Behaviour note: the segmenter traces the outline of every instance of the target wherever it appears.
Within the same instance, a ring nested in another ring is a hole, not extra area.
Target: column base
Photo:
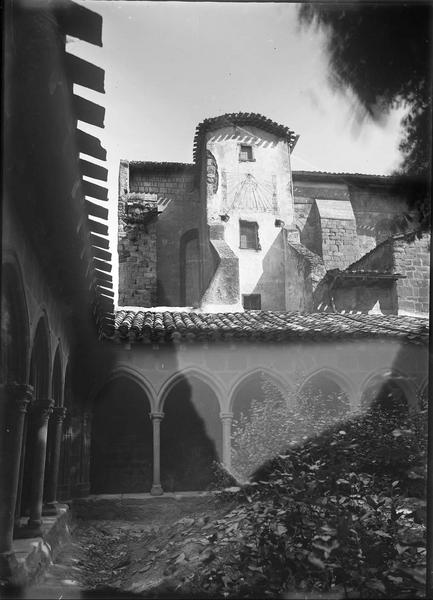
[[[164,492],[161,485],[157,484],[158,485],[153,485],[151,489],[150,494],[156,496],[163,495]]]
[[[18,561],[14,552],[12,551],[0,552],[0,578],[7,582],[10,586],[17,585],[21,585],[24,579],[24,573],[22,572],[22,568]],[[3,591],[7,592],[7,588]]]
[[[54,502],[49,502],[43,506],[42,513],[43,516],[56,516],[58,513],[58,502],[56,501],[52,501]]]

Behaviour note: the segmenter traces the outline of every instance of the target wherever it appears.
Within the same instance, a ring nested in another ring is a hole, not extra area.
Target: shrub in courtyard
[[[389,402],[378,402],[364,414],[331,425],[314,435],[290,445],[274,456],[254,474],[253,480],[235,494],[239,504],[215,523],[208,536],[210,559],[194,577],[194,584],[218,597],[275,597],[281,594],[291,597],[295,592],[324,593],[343,598],[400,598],[425,597],[425,530],[426,410],[411,415],[405,410],[394,410]],[[263,447],[266,433],[282,441],[285,435],[278,427],[275,434],[259,422],[266,413],[265,409],[257,411],[256,431],[261,439],[255,448]],[[313,425],[306,416],[299,430],[301,434]],[[234,494],[231,490],[225,495],[233,501]],[[244,438],[239,433],[238,446]]]
[[[280,393],[266,377],[262,375],[261,380],[260,400],[252,399],[248,413],[243,413],[238,420],[234,421],[232,427],[232,464],[233,470],[240,480],[247,481],[254,471],[268,459],[280,453],[290,444],[295,445],[322,431],[342,418],[348,409],[347,399],[344,394],[336,392],[326,394],[310,386],[305,387],[302,391],[294,392],[287,397],[283,399]]]

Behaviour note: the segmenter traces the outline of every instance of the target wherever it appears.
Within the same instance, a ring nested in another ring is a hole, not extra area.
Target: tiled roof
[[[116,312],[114,327],[111,331],[107,331],[105,337],[120,340],[126,340],[147,343],[164,343],[188,341],[240,340],[269,341],[366,338],[396,338],[416,342],[426,342],[428,338],[428,320],[404,316],[349,315],[338,313],[314,313],[304,314],[293,312],[253,311],[229,313],[169,312],[153,312],[137,309],[135,310],[120,310]]]
[[[193,156],[195,164],[198,162],[198,158],[204,135],[207,131],[214,130],[219,128],[237,125],[241,126],[246,125],[255,126],[263,130],[285,139],[288,141],[290,149],[293,150],[299,137],[292,130],[285,126],[277,123],[266,117],[257,113],[251,113],[239,112],[237,113],[227,113],[216,117],[208,118],[203,121],[197,126],[194,139]]]
[[[176,171],[183,170],[192,169],[196,166],[192,163],[172,162],[162,162],[148,161],[130,160],[129,163],[130,168],[149,169],[153,170]]]

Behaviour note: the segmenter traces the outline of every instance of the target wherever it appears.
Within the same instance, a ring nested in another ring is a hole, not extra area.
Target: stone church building
[[[106,152],[97,137],[82,130],[80,122],[103,128],[105,108],[80,96],[74,84],[104,94],[104,70],[68,52],[67,35],[97,46],[102,44],[102,19],[95,13],[69,0],[38,4],[17,0],[5,11],[5,78],[10,83],[5,94],[2,229],[0,410],[0,583],[29,581],[54,556],[76,498],[97,494],[154,494],[206,490],[211,485],[215,463],[235,474],[232,434],[233,419],[247,412],[253,399],[262,401],[264,377],[288,404],[303,389],[335,394],[342,400],[339,414],[343,420],[366,409],[373,398],[381,396],[415,411],[428,391],[428,324],[429,234],[414,231],[396,235],[393,225],[401,214],[412,210],[396,178],[371,175],[291,172],[291,154],[296,151],[297,134],[256,113],[235,113],[209,119],[197,126],[192,164],[121,161],[118,210],[119,306],[115,307],[108,229]],[[411,189],[426,182],[405,178]]]
[[[368,312],[375,307],[384,314],[428,315],[429,243],[428,235],[419,240],[413,235],[393,235],[393,221],[403,213],[411,211],[407,199],[398,188],[393,177],[312,172],[291,172],[291,156],[299,136],[288,128],[257,114],[235,113],[205,120],[195,129],[194,164],[138,162],[121,161],[119,179],[119,305],[124,306],[188,306],[206,311],[270,310],[311,312],[335,301],[337,310]],[[338,280],[332,292],[326,282]],[[413,186],[421,185],[414,177]]]
[[[417,236],[414,231],[396,235],[392,232],[396,218],[412,210],[393,177],[291,171],[291,157],[299,137],[292,130],[256,113],[234,113],[204,120],[196,129],[192,164],[121,161],[119,176],[118,232],[119,271],[119,304],[114,327],[104,334],[105,341],[118,343],[116,376],[100,394],[95,406],[101,406],[100,435],[94,419],[95,472],[100,473],[93,491],[169,491],[205,488],[210,482],[212,461],[221,462],[235,475],[231,444],[232,419],[247,411],[252,399],[264,399],[259,378],[265,376],[284,399],[311,385],[319,393],[332,390],[345,398],[345,416],[363,409],[372,389],[404,397],[408,407],[415,409],[426,388],[426,347],[417,336],[427,324],[430,251],[429,235]],[[135,434],[135,468],[130,461],[130,443],[120,442],[116,424],[124,407],[116,399],[122,394],[122,376],[134,381],[142,389],[127,393],[130,411],[141,411],[139,397],[145,397],[152,421],[147,450],[140,432]],[[115,411],[107,429],[107,395]],[[415,330],[414,344],[406,345]],[[421,185],[415,178],[410,185]]]

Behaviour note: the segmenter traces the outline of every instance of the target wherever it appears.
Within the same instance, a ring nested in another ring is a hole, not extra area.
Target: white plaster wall
[[[217,192],[213,194],[207,191],[207,224],[224,223],[224,239],[239,258],[239,274],[240,294],[261,293],[263,310],[285,310],[285,284],[284,247],[280,227],[275,227],[275,220],[280,219],[287,225],[292,225],[294,217],[294,209],[289,149],[286,141],[252,126],[222,128],[207,134],[206,147],[213,155],[217,161],[219,182]],[[259,193],[272,208],[265,211],[231,207],[237,187],[243,181],[247,174],[251,174],[259,186]],[[258,223],[258,235],[261,249],[240,249],[239,220],[254,222]],[[252,145],[254,161],[239,161],[240,144]],[[226,222],[221,221],[221,214],[228,214],[230,219]],[[224,194],[223,170],[226,174],[226,194]],[[276,189],[276,210],[273,196]]]
[[[389,378],[392,372],[399,376],[410,403],[416,403],[416,394],[426,381],[428,362],[428,347],[419,345],[404,345],[395,340],[343,341],[331,341],[327,342],[234,343],[185,344],[176,349],[172,347],[135,344],[120,345],[117,352],[116,368],[113,373],[126,373],[142,383],[154,410],[160,410],[167,391],[180,374],[183,378],[196,377],[208,383],[218,398],[221,412],[230,411],[232,399],[239,385],[252,373],[262,370],[268,373],[281,389],[290,390],[302,385],[313,375],[322,371],[336,381],[349,396],[353,410],[358,410],[362,393],[370,381],[376,377]]]
[[[217,162],[219,178],[219,184],[217,193],[207,198],[208,212],[208,222],[220,222],[219,216],[223,207],[222,176],[222,169],[227,172],[227,198],[230,204],[234,187],[246,174],[251,173],[261,186],[266,187],[272,183],[272,174],[276,179],[278,207],[277,216],[282,219],[288,224],[293,222],[294,211],[289,148],[287,142],[274,135],[261,130],[255,127],[246,125],[241,127],[227,127],[206,133],[206,149],[212,152]],[[243,162],[239,161],[239,148],[240,144],[253,145],[254,162],[247,161]]]

